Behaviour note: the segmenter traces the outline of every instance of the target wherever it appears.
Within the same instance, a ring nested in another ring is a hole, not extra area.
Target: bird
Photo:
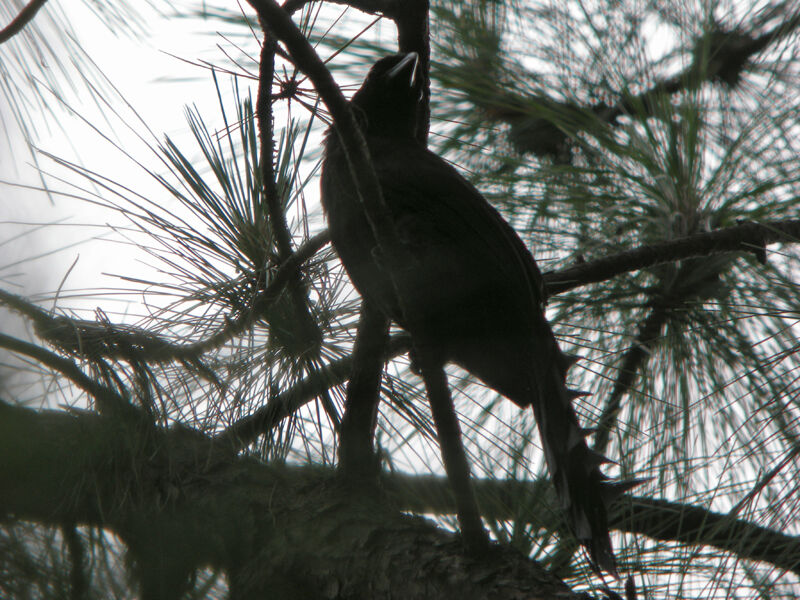
[[[532,407],[542,442],[546,462],[562,509],[576,538],[587,548],[592,566],[616,575],[616,564],[608,527],[608,505],[627,488],[625,482],[613,482],[599,468],[610,460],[590,449],[572,403],[576,394],[566,387],[566,374],[574,359],[561,351],[545,315],[546,293],[542,275],[530,251],[510,224],[459,171],[419,141],[416,134],[424,82],[416,52],[385,56],[374,64],[349,102],[365,140],[395,235],[379,243],[365,213],[335,122],[325,134],[321,177],[321,199],[333,246],[357,292],[410,334],[414,344],[444,363],[455,363],[522,408]]]

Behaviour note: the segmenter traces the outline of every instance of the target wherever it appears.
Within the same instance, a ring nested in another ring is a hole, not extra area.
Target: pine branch
[[[279,260],[284,264],[293,254],[291,235],[278,191],[273,161],[274,153],[274,137],[273,104],[271,91],[274,74],[277,43],[267,26],[261,22],[264,35],[259,64],[259,78],[257,100],[257,113],[259,129],[260,155],[263,194],[267,204],[270,227],[275,240]],[[308,300],[308,290],[303,280],[301,269],[292,271],[286,286],[292,303],[295,323],[301,334],[305,348],[299,360],[311,375],[315,375],[317,370],[316,362],[320,359],[320,348],[323,338],[322,331],[310,311]],[[338,430],[340,423],[338,412],[326,389],[320,395],[325,413]]]
[[[191,575],[198,567],[224,569],[233,595],[242,598],[329,597],[333,573],[338,597],[357,598],[423,597],[514,598],[545,597],[578,598],[564,583],[515,550],[495,546],[482,557],[465,558],[459,539],[427,521],[403,515],[377,495],[352,494],[329,469],[268,465],[230,454],[201,434],[180,428],[144,432],[90,412],[76,417],[61,411],[34,411],[0,402],[0,508],[0,514],[43,524],[73,523],[103,528],[118,535],[126,545],[142,598],[183,598]]]
[[[124,398],[117,392],[87,376],[72,360],[65,358],[37,345],[0,333],[0,346],[17,354],[31,358],[45,366],[59,373],[94,398],[101,413],[110,414],[138,415],[138,411]]]
[[[353,371],[355,357],[351,355],[323,366],[317,372],[311,373],[304,379],[270,399],[266,405],[226,428],[216,439],[227,446],[240,449],[256,440],[258,436],[272,429],[281,421],[295,412],[304,405],[328,390],[347,381]],[[387,345],[381,363],[410,350],[411,346],[409,337],[405,335],[391,337]]]
[[[275,143],[274,138],[273,103],[271,91],[274,74],[276,41],[272,37],[265,27],[259,66],[259,75],[256,108],[259,132],[259,147],[263,197],[266,202],[270,227],[277,249],[278,259],[283,265],[293,254],[291,234],[279,195],[274,164]],[[302,279],[302,273],[299,269],[290,273],[287,287],[294,311],[294,317],[306,344],[313,348],[318,348],[322,340],[322,334],[309,309],[306,287]]]
[[[6,42],[23,29],[28,23],[32,21],[38,11],[43,7],[47,0],[31,0],[6,27],[0,30],[0,44]]]
[[[595,437],[594,450],[601,454],[605,454],[620,411],[623,397],[633,386],[638,372],[644,368],[659,337],[664,326],[668,322],[671,311],[671,307],[664,304],[657,304],[651,308],[650,312],[640,325],[639,330],[631,347],[623,354],[617,376],[602,412],[597,422],[597,430]],[[679,306],[681,302],[677,300],[674,305]]]
[[[294,64],[313,84],[332,117],[335,133],[339,136],[358,198],[370,228],[377,242],[377,247],[384,259],[396,263],[386,270],[391,273],[414,264],[414,259],[410,254],[402,251],[404,247],[400,242],[373,166],[365,139],[350,107],[328,69],[308,40],[286,12],[273,0],[247,0],[256,11],[263,26],[269,27],[273,35],[284,44]],[[400,312],[404,314],[403,297],[396,293]]]
[[[188,362],[199,361],[203,354],[220,347],[255,324],[269,306],[281,293],[291,277],[308,260],[329,242],[328,233],[323,231],[308,240],[292,254],[276,271],[268,286],[258,295],[252,306],[233,317],[226,317],[226,325],[216,333],[202,340],[187,344],[176,344],[142,328],[114,324],[106,321],[92,321],[53,315],[19,296],[0,290],[0,302],[29,318],[33,323],[37,334],[43,339],[68,354],[91,360],[100,358],[130,360],[157,363],[169,362],[174,360]]]
[[[327,0],[331,3],[353,7],[363,12],[376,15],[380,14],[389,18],[394,18],[404,8],[404,4],[403,0]],[[310,2],[312,0],[286,0],[283,5],[283,9],[289,14],[292,14]]]
[[[774,243],[800,243],[800,220],[781,220],[761,223],[749,222],[718,230],[694,234],[686,237],[651,244],[580,264],[563,270],[544,274],[548,295],[555,295],[587,284],[601,282],[622,274],[666,263],[697,257],[736,251],[753,252],[762,263],[765,259],[765,246]]]
[[[657,82],[652,88],[636,96],[625,96],[615,104],[580,105],[573,102],[556,100],[545,94],[538,94],[524,97],[511,93],[501,86],[488,93],[484,90],[478,94],[467,92],[474,103],[483,107],[491,117],[508,123],[512,127],[509,136],[514,147],[521,153],[529,152],[539,156],[550,156],[562,160],[569,155],[568,140],[578,132],[589,128],[596,119],[613,126],[623,114],[639,119],[657,115],[664,97],[699,88],[705,82],[720,82],[729,87],[737,87],[744,72],[751,67],[754,56],[793,32],[800,24],[800,11],[786,17],[785,21],[771,30],[757,36],[740,30],[713,29],[697,40],[692,51],[693,61],[685,70],[674,77]],[[490,78],[486,81],[501,81],[500,77]]]
[[[699,506],[644,497],[625,495],[615,503],[610,518],[610,525],[617,531],[640,534],[663,541],[712,546],[744,558],[766,562],[800,575],[800,537],[787,535],[728,515],[714,512]],[[502,521],[530,517],[533,525],[553,527],[537,516],[542,510],[520,515],[519,507],[541,502],[542,495],[551,494],[553,508],[547,515],[560,514],[547,483],[544,479],[531,482],[523,481],[474,479],[475,490],[484,518]],[[392,474],[386,478],[386,485],[403,510],[427,514],[454,514],[456,505],[448,491],[448,483],[445,477]]]

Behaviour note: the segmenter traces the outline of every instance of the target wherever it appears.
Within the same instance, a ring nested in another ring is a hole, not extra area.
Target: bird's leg
[[[470,475],[470,468],[462,441],[459,423],[453,404],[442,362],[425,352],[424,349],[416,348],[416,355],[427,390],[446,472],[455,497],[458,518],[465,546],[468,552],[482,552],[488,545],[488,537],[482,523]]]
[[[345,476],[362,481],[374,479],[378,472],[379,467],[373,447],[373,441],[377,420],[377,411],[380,395],[380,385],[386,345],[388,338],[389,323],[386,317],[373,305],[364,300],[361,307],[361,314],[353,352],[353,367],[347,388],[344,413],[341,423],[339,451],[339,468]]]

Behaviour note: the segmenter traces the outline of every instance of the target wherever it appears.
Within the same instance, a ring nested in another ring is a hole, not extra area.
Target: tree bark
[[[179,598],[194,570],[205,565],[227,570],[233,598],[291,597],[344,598],[435,597],[490,598],[572,598],[578,596],[539,565],[510,549],[495,546],[480,557],[465,557],[459,538],[423,519],[403,515],[384,498],[356,495],[327,469],[265,465],[233,454],[199,433],[182,428],[165,430],[82,412],[33,411],[0,402],[0,512],[8,518],[60,525],[65,523],[106,528],[116,533],[128,546],[143,598]]]

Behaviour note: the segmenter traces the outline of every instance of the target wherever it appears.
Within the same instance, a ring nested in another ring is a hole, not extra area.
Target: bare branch
[[[779,243],[797,243],[800,239],[800,220],[783,220],[761,223],[750,222],[710,232],[700,233],[678,239],[655,243],[577,265],[560,271],[544,273],[544,277],[549,295],[562,293],[581,286],[610,279],[618,275],[664,263],[682,260],[689,258],[735,251],[753,252],[761,261],[766,244]]]
[[[6,42],[23,29],[34,17],[39,10],[43,7],[47,0],[31,0],[9,24],[0,31],[0,44]]]

